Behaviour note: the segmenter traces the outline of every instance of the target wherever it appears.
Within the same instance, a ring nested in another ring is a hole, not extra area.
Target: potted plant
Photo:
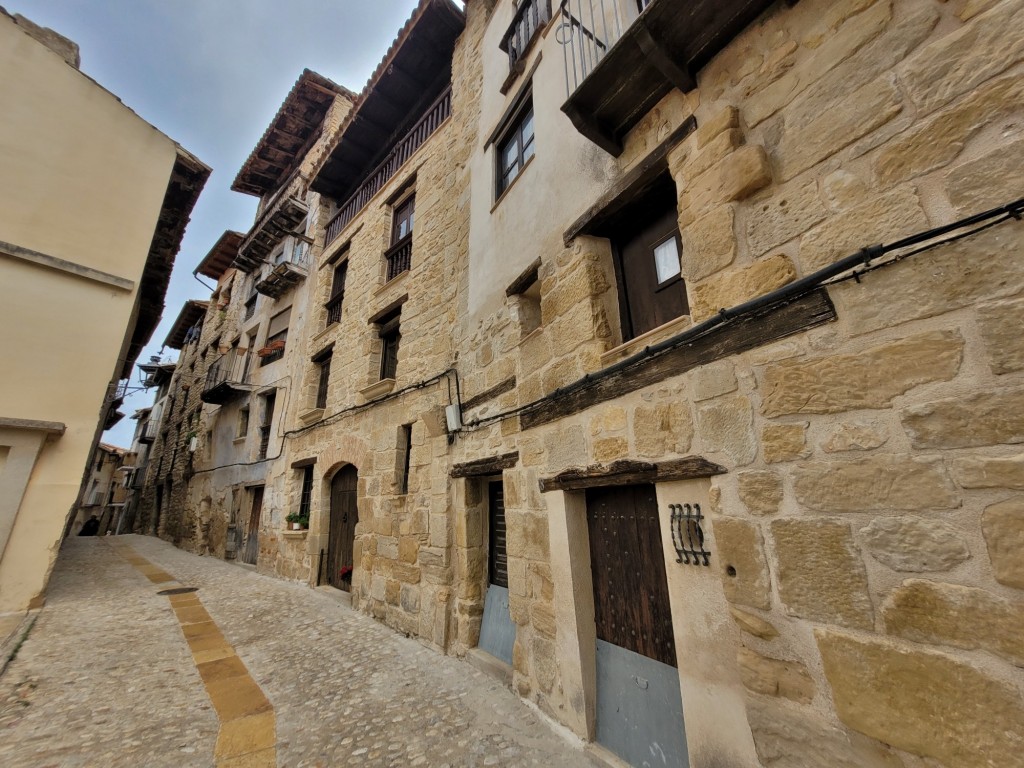
[[[304,515],[297,513],[291,513],[286,516],[286,522],[290,524],[291,530],[303,530],[308,528],[309,523],[309,519],[308,515]]]

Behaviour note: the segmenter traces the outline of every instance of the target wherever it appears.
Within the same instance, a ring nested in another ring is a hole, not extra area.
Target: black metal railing
[[[451,115],[451,90],[450,85],[427,110],[416,124],[395,146],[384,161],[371,172],[352,196],[343,204],[338,212],[327,225],[326,236],[326,245],[330,245],[362,209],[395,174],[414,153],[440,126]]]
[[[571,95],[604,57],[611,46],[622,36],[624,28],[628,28],[638,16],[637,3],[620,0],[560,0],[558,11],[559,22],[555,35],[563,50],[567,97]]]
[[[340,322],[341,319],[344,294],[340,293],[332,298],[324,305],[327,311],[327,326]]]
[[[385,253],[385,257],[387,264],[386,280],[390,281],[402,273],[409,270],[411,266],[412,244],[412,236],[408,235],[394,245]]]
[[[551,0],[523,0],[517,9],[512,22],[502,38],[499,48],[508,54],[510,70],[514,70],[528,50],[535,37],[546,25],[552,17]]]

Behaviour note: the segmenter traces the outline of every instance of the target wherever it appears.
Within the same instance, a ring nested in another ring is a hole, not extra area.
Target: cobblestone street
[[[66,540],[50,584],[47,603],[15,659],[0,679],[0,764],[6,767],[153,766],[549,766],[591,766],[580,747],[553,731],[549,724],[498,682],[464,662],[441,655],[349,609],[330,594],[267,577],[217,559],[196,557],[150,537],[128,537]],[[172,599],[156,593],[182,585],[200,588],[193,594]]]

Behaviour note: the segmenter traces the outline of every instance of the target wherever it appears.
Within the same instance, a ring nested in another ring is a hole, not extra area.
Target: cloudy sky
[[[193,279],[192,270],[226,228],[247,231],[253,220],[257,199],[228,190],[234,177],[268,125],[303,68],[307,67],[359,93],[415,5],[417,0],[0,0],[9,13],[19,13],[74,40],[81,47],[82,69],[141,116],[214,169],[194,212],[173,272],[162,322],[139,360],[155,355],[185,299],[208,298],[210,292]],[[103,440],[128,447],[136,421],[125,418]],[[129,414],[150,403],[152,393],[139,392],[128,399],[122,410]]]

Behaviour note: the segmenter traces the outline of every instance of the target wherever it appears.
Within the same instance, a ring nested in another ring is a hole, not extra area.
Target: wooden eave
[[[296,167],[308,149],[311,140],[321,129],[323,121],[336,97],[340,96],[353,103],[355,96],[350,90],[309,69],[304,69],[261,138],[238,173],[231,187],[235,191],[260,197],[277,189]]]
[[[209,252],[194,270],[192,274],[205,276],[218,281],[230,267],[237,253],[243,239],[243,234],[235,231],[228,230],[223,233]]]
[[[184,340],[188,330],[204,317],[209,306],[209,301],[187,300],[183,306],[169,332],[164,342],[164,346],[174,349],[181,350],[184,344]]]
[[[741,31],[772,5],[775,0],[693,0],[684,3],[677,0],[654,0],[615,43],[570,96],[562,108],[579,132],[614,156],[622,154],[624,136],[673,88],[686,92],[696,87],[696,74]]]
[[[364,179],[385,157],[392,147],[413,125],[450,84],[455,43],[465,26],[465,14],[450,0],[422,0],[398,35],[360,95],[356,104],[333,139],[331,148],[315,173],[310,186],[313,190],[341,200],[347,199]]]
[[[138,295],[138,313],[124,361],[118,378],[128,378],[144,346],[150,339],[161,319],[172,269],[194,206],[212,170],[179,146],[143,272]]]

